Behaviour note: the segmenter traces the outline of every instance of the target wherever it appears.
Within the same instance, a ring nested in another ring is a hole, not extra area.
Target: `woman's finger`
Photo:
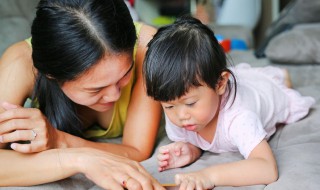
[[[123,187],[129,190],[142,190],[142,185],[135,179],[130,176],[129,176],[126,178],[121,182]]]
[[[7,133],[0,136],[1,142],[1,143],[5,143],[21,141],[30,141],[35,140],[35,139],[37,135],[33,130],[17,130],[10,133]]]
[[[96,184],[104,189],[117,190],[123,190],[123,188],[121,184],[120,184],[112,178],[108,177],[104,178],[103,180],[101,180],[98,182]]]
[[[13,119],[0,123],[0,135],[4,134],[9,133],[16,130],[26,130],[30,129],[34,127],[32,123],[32,120],[28,119]],[[24,140],[26,139],[22,139],[20,140]]]
[[[15,105],[8,102],[2,102],[1,105],[1,107],[5,109],[6,110],[14,109],[22,106]]]
[[[34,117],[41,116],[42,113],[41,112],[39,109],[31,108],[18,108],[16,109],[11,109],[4,112],[0,114],[0,123],[6,121],[6,120],[17,119],[31,118]]]

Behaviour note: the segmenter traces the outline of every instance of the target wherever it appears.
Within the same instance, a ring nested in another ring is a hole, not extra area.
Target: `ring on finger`
[[[31,141],[35,140],[35,139],[37,135],[37,134],[32,128],[31,130],[33,139],[32,137]]]

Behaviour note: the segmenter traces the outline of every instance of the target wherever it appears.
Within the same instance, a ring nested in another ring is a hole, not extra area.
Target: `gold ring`
[[[123,187],[127,187],[127,182],[131,179],[131,175],[130,177],[129,175],[127,179],[122,181],[122,183]]]

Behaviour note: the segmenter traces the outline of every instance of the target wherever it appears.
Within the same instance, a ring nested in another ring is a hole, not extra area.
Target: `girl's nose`
[[[186,108],[180,108],[179,110],[179,114],[178,112],[180,120],[186,120],[190,119],[190,115],[187,110]]]

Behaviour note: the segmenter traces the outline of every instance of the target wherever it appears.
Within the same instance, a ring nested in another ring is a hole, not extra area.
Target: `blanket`
[[[293,87],[303,95],[315,97],[316,103],[306,117],[295,123],[279,127],[277,131],[269,141],[277,161],[279,173],[279,179],[274,183],[267,185],[256,185],[244,187],[216,187],[217,190],[225,190],[234,189],[239,190],[243,189],[256,190],[283,190],[287,189],[294,190],[299,190],[304,189],[311,190],[320,189],[320,94],[320,65],[288,65],[273,63],[266,59],[256,59],[252,51],[232,51],[228,56],[229,60],[235,65],[242,62],[248,63],[255,67],[271,65],[280,67],[287,68],[291,76]],[[163,125],[160,129],[154,153],[148,160],[141,162],[144,167],[158,180],[162,183],[174,183],[174,174],[198,170],[209,166],[215,164],[230,162],[243,159],[240,153],[225,153],[217,154],[206,152],[202,155],[200,159],[186,167],[168,170],[158,173],[156,157],[158,147],[162,145],[170,143],[170,141],[167,137]],[[94,190],[102,189],[81,174],[78,174],[69,178],[55,182],[46,184],[29,187],[6,187],[0,188],[6,190],[12,189],[17,190],[38,190],[68,190],[72,189],[83,190],[87,189]],[[121,143],[121,138],[109,140],[108,142],[117,143]]]

